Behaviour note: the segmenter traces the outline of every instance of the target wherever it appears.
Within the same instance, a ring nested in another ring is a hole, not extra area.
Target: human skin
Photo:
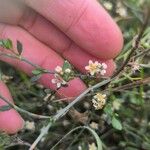
[[[0,39],[11,38],[15,44],[18,39],[23,45],[23,53],[21,55],[33,63],[49,70],[54,70],[57,65],[62,66],[65,58],[77,69],[83,73],[86,73],[85,67],[88,63],[89,60],[104,62],[108,65],[106,76],[111,76],[115,69],[115,64],[113,60],[119,53],[123,45],[123,39],[121,31],[113,20],[100,4],[95,0],[31,0],[0,0]],[[23,126],[24,122],[20,115],[14,110],[13,109],[4,112],[0,112],[0,131],[5,131],[6,133],[13,134],[19,131]],[[78,77],[68,82],[69,86],[58,90],[57,93],[60,97],[72,97],[77,96],[85,90],[86,86]],[[31,76],[34,68],[30,65],[20,61],[0,56],[0,60],[10,64],[20,70]],[[41,77],[42,78],[38,81],[47,88],[56,89],[55,85],[51,83],[51,79],[55,76],[46,74]],[[9,91],[5,84],[1,80],[0,85],[0,94],[7,98],[13,102]],[[6,104],[0,99],[0,107]],[[0,50],[7,52],[9,52],[1,48]]]

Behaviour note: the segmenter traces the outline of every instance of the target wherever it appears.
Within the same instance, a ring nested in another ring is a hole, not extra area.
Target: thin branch
[[[10,102],[11,101],[7,99],[1,95],[0,94],[0,99],[1,99],[5,102],[11,107],[20,112],[28,115],[34,118],[39,119],[50,119],[50,116],[48,116],[38,115],[25,110],[20,108],[14,104]]]
[[[146,78],[141,80],[135,81],[132,83],[131,83],[117,87],[115,87],[112,89],[110,90],[113,92],[117,92],[129,89],[140,86],[141,85],[149,84],[150,82],[150,77],[148,77]],[[109,89],[108,89],[104,90],[102,91],[105,92],[109,91]]]
[[[145,55],[149,53],[150,51],[150,49],[148,49],[140,53],[135,56],[134,56],[130,59],[137,59],[137,58]]]
[[[52,122],[50,122],[47,126],[42,129],[40,134],[34,142],[30,147],[29,150],[34,150],[36,146],[41,140],[43,137],[44,136],[48,133],[48,131],[52,125]]]
[[[11,147],[18,146],[25,146],[30,147],[32,145],[26,142],[17,142],[19,143],[14,143],[4,147],[6,148],[4,149],[7,149]]]
[[[114,77],[118,76],[124,69],[128,63],[131,59],[131,58],[134,53],[138,48],[140,44],[141,39],[149,22],[150,12],[150,11],[149,9],[144,23],[139,34],[138,35],[135,41],[135,45],[131,50],[128,56],[125,61],[120,68],[113,76]]]
[[[44,69],[37,65],[32,63],[32,62],[21,56],[15,55],[4,53],[0,53],[0,57],[1,56],[7,57],[19,60],[24,62],[30,65],[36,69],[43,69],[44,71],[44,73],[55,74],[55,72],[53,71],[48,70]]]
[[[73,101],[64,108],[57,113],[57,114],[52,117],[52,118],[54,122],[56,121],[65,115],[70,109],[71,108],[78,102],[82,100],[89,92],[101,87],[106,84],[113,80],[114,79],[108,79],[106,80],[105,80],[91,87],[90,87],[81,94]],[[42,131],[44,132],[41,132],[41,133],[31,146],[29,150],[33,150],[36,146],[41,140],[43,136],[45,136],[48,132],[48,131],[50,128],[52,124],[51,121]]]
[[[16,54],[17,53],[13,53],[13,55],[11,54],[4,53],[0,52],[0,56],[2,56],[15,59],[19,60],[26,63],[30,65],[36,69],[40,69],[43,70],[43,74],[56,74],[56,72],[55,71],[51,71],[43,68],[38,65],[33,63],[25,58]],[[87,77],[91,79],[96,79],[96,77],[94,76],[92,76],[88,74],[87,75],[83,74],[79,73],[81,74],[73,74],[76,76],[74,77],[78,77],[82,78]],[[105,80],[105,77],[104,78]]]

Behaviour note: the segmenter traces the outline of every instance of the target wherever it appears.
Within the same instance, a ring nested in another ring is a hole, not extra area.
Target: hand
[[[8,38],[12,39],[15,43],[17,39],[22,42],[24,49],[22,55],[24,57],[31,62],[49,70],[54,70],[57,65],[63,66],[64,58],[74,65],[77,69],[83,73],[85,73],[85,67],[88,63],[89,60],[96,60],[106,63],[108,67],[106,76],[111,76],[115,68],[115,65],[112,59],[117,56],[121,49],[123,44],[123,37],[118,27],[105,10],[94,0],[37,0],[0,0],[0,39]],[[11,109],[10,111],[0,112],[0,130],[11,134],[15,133],[23,127],[23,120],[15,110]],[[58,92],[59,97],[71,97],[76,96],[83,92],[86,88],[85,84],[77,77],[69,82],[69,86],[65,88],[61,88]],[[32,74],[31,72],[34,68],[30,65],[17,60],[0,56],[0,59],[8,63],[30,75]],[[57,89],[51,82],[53,75],[44,74],[41,78],[39,82],[43,84],[46,88]],[[11,96],[5,84],[1,80],[0,85],[0,90],[3,96],[11,100],[12,100]],[[0,106],[1,106],[6,104],[1,99]]]

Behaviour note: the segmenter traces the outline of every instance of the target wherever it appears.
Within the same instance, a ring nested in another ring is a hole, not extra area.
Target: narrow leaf
[[[21,42],[17,40],[17,49],[20,56],[22,53],[23,47]]]
[[[9,39],[5,39],[7,40],[2,40],[1,42],[1,46],[4,48],[8,49],[12,49],[13,47],[12,41]]]
[[[40,69],[36,69],[32,71],[32,74],[37,75],[41,74],[42,72]]]
[[[120,121],[115,117],[113,117],[112,120],[112,125],[115,129],[120,130],[122,130],[122,125]]]
[[[5,105],[0,107],[0,112],[2,112],[10,110],[12,107],[8,105]]]

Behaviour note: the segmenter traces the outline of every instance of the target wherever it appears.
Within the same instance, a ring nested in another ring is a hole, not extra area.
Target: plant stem
[[[20,112],[28,115],[34,118],[39,119],[50,119],[50,116],[48,116],[38,115],[25,110],[20,108],[14,104],[10,102],[11,101],[5,98],[1,95],[0,94],[0,98],[5,102],[11,107]]]

